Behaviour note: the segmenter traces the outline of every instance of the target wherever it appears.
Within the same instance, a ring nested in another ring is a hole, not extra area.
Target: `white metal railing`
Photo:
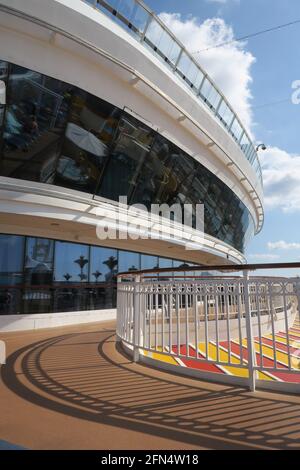
[[[117,337],[132,353],[135,360],[154,361],[157,366],[171,369],[178,372],[224,382],[244,384],[255,390],[256,384],[269,388],[300,391],[300,334],[298,314],[298,301],[300,282],[299,278],[250,277],[246,270],[243,276],[195,278],[159,277],[156,272],[151,278],[138,274],[120,275],[118,281],[117,320]],[[176,366],[169,366],[172,360]]]
[[[219,89],[197,61],[186,49],[176,37],[166,26],[141,0],[83,0],[102,11],[124,28],[152,52],[174,73],[181,78],[193,93],[205,104],[236,142],[255,171],[262,185],[262,176],[260,163],[254,146],[245,128],[227,100]]]

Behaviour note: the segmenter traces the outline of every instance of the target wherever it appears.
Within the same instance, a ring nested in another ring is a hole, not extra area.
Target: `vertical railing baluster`
[[[184,295],[185,301],[185,310],[186,328],[186,332],[185,330],[186,336],[186,356],[190,355],[189,354],[189,327],[188,302],[187,286],[185,283],[185,291]]]
[[[215,319],[216,338],[216,354],[217,362],[220,362],[220,353],[219,334],[219,306],[217,301],[216,300],[216,286],[215,284],[213,289],[215,299],[214,303]]]
[[[289,332],[288,315],[287,311],[286,292],[286,285],[283,281],[282,283],[282,289],[283,301],[284,317],[285,321],[286,339],[287,344],[288,362],[288,367],[291,371],[291,359],[290,340]]]
[[[177,355],[180,355],[181,353],[180,334],[180,314],[179,297],[178,288],[178,284],[175,284],[176,288],[176,300],[175,298],[176,306],[176,310],[177,328]]]
[[[260,311],[259,294],[259,285],[258,280],[255,285],[256,292],[255,293],[256,299],[257,319],[258,324],[259,344],[260,363],[260,367],[263,367],[263,357],[262,342],[262,338],[261,319]]]
[[[227,346],[228,356],[228,362],[231,363],[231,338],[230,325],[229,298],[229,286],[226,282],[226,284],[224,284],[224,296],[225,296],[224,300],[224,304],[226,317],[227,336],[227,340],[228,344]]]
[[[164,286],[162,286],[162,292],[161,297],[162,295],[162,308],[161,306],[162,312],[161,330],[162,334],[162,343],[161,348],[162,346],[162,350],[164,353],[165,345],[165,327],[164,329],[165,323],[164,325],[165,317],[165,309],[164,292]]]
[[[159,295],[158,291],[159,287],[157,287],[157,290],[155,294],[155,351],[157,351],[158,345],[158,303]]]
[[[275,312],[273,298],[273,284],[270,280],[268,284],[269,288],[270,310],[271,323],[272,335],[273,352],[274,360],[274,368],[277,369],[277,352],[276,343],[275,330],[275,326],[274,322]]]
[[[172,321],[172,299],[171,286],[169,286],[168,291],[169,289],[168,298],[168,304],[169,324],[169,351],[171,355],[172,353],[173,348],[172,331],[172,326],[173,328]]]
[[[195,338],[195,348],[196,358],[197,360],[199,356],[198,345],[198,313],[197,294],[197,287],[195,283],[193,286],[193,293],[194,311],[194,320]]]
[[[141,313],[140,310],[140,283],[141,279],[139,275],[136,275],[134,279],[134,284],[133,307],[133,329],[134,333],[133,342],[134,348],[133,361],[138,363],[139,357],[140,335],[140,327],[139,325],[140,321],[139,321]],[[143,312],[144,314],[145,316],[145,312]]]
[[[242,342],[243,338],[242,331],[242,322],[241,318],[242,310],[241,306],[242,302],[241,303],[242,289],[242,285],[240,281],[240,279],[237,284],[237,299],[238,317],[238,321],[239,339],[239,343],[240,359],[240,363],[242,366],[243,362],[243,347]]]
[[[208,358],[208,300],[207,296],[208,296],[207,292],[207,288],[205,285],[205,289],[204,300],[205,298],[204,305],[204,318],[205,336],[205,356],[207,360]]]
[[[249,370],[249,387],[251,391],[255,391],[256,385],[256,368],[255,370],[256,362],[255,347],[253,342],[252,321],[250,304],[249,293],[249,275],[248,271],[244,271],[244,287],[245,309],[245,315],[247,335],[248,362]]]

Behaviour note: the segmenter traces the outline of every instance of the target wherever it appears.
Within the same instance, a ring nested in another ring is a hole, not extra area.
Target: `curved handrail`
[[[122,272],[118,273],[117,277],[120,278],[128,276],[133,276],[147,274],[154,274],[175,272],[208,271],[219,271],[224,272],[237,271],[241,271],[245,272],[250,271],[254,271],[262,269],[293,269],[300,268],[300,262],[289,262],[285,263],[284,262],[280,263],[266,263],[254,264],[216,265],[209,266],[203,265],[199,265],[191,266],[187,265],[180,267],[171,267],[148,269],[132,271]]]
[[[140,0],[83,0],[84,2],[97,8],[112,18],[120,25],[130,30],[134,37],[156,54],[164,64],[183,80],[186,85],[209,109],[232,137],[240,148],[256,173],[262,186],[262,174],[260,164],[256,150],[244,126],[224,95],[194,57],[189,53],[185,47],[149,7]]]
[[[255,390],[256,384],[265,388],[300,393],[299,335],[300,331],[299,311],[300,289],[300,278],[261,277],[257,276],[249,277],[247,270],[242,277],[209,277],[191,280],[180,280],[155,278],[149,281],[138,275],[129,282],[119,282],[117,292],[117,339],[132,357],[134,362],[140,361],[175,373],[226,383],[248,386],[251,390]],[[286,263],[284,267],[299,267],[300,263]],[[247,265],[260,267],[266,265]]]

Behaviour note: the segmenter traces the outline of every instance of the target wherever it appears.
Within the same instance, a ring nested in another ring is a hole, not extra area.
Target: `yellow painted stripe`
[[[176,365],[178,365],[178,362],[172,357],[167,355],[161,354],[157,353],[159,352],[143,351],[143,354],[148,357],[150,357],[156,360],[171,364]],[[161,346],[160,348],[158,348],[156,349],[162,350]]]
[[[262,345],[262,354],[268,358],[272,360],[274,360],[274,352],[273,347],[265,345]],[[288,357],[287,353],[276,350],[276,358],[278,362],[280,362],[285,365],[288,365]],[[255,342],[255,351],[260,354],[260,347],[259,343]],[[243,345],[247,347],[247,341],[243,339]]]
[[[225,365],[221,367],[227,372],[228,372],[233,375],[241,377],[249,377],[248,370],[242,368],[232,367]],[[217,349],[216,345],[210,342],[208,345],[208,353],[211,359],[215,361],[217,360]],[[219,352],[219,361],[222,362],[228,362],[229,360],[229,353],[224,351],[220,347]],[[199,343],[198,348],[201,353],[205,355],[205,344],[203,343]],[[235,364],[240,364],[240,363],[239,359],[233,356],[231,356],[231,362]]]

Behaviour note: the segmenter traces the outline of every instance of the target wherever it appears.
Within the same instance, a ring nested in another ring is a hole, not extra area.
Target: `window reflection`
[[[88,246],[73,243],[61,242],[57,242],[55,249],[55,261],[54,280],[58,282],[69,282],[76,283],[88,281],[88,267],[89,259]]]
[[[18,284],[23,282],[23,266],[24,244],[24,237],[21,236],[3,235],[0,234],[0,285],[13,285]]]
[[[25,262],[24,267],[25,283],[32,285],[42,284],[45,285],[52,282],[53,268],[53,252],[54,244],[53,240],[42,238],[27,237],[26,242]]]
[[[119,111],[110,105],[100,100],[85,92],[78,90],[73,90],[70,108],[70,112],[66,129],[64,141],[60,157],[58,161],[55,183],[64,186],[73,188],[91,193],[95,192],[99,178],[104,167],[108,154],[108,146],[110,145],[117,123]]]
[[[167,267],[189,266],[189,263],[148,255],[102,247],[90,246],[42,238],[17,236],[0,234],[0,314],[41,313],[69,311],[80,311],[112,308],[116,308],[116,277],[118,272]],[[226,234],[228,242],[241,243],[242,236],[238,229],[238,224],[243,223],[246,228],[246,236],[249,237],[253,231],[252,217],[242,211],[242,204],[236,197],[235,213],[227,216],[233,218],[237,217],[237,225],[234,230],[228,230]],[[160,274],[160,280],[169,280],[173,275],[172,271]]]
[[[140,269],[140,256],[138,253],[123,251],[119,251],[119,272],[135,271]]]
[[[0,129],[1,175],[54,184],[98,195],[113,200],[118,200],[120,196],[127,196],[128,203],[142,203],[149,209],[152,204],[190,204],[205,203],[205,232],[224,241],[242,251],[253,230],[253,221],[246,207],[225,184],[198,162],[165,138],[137,119],[103,100],[73,86],[19,66],[0,61],[0,76],[7,81],[7,106],[0,107]],[[200,90],[209,105],[218,108],[218,117],[226,122],[250,161],[254,158],[256,152],[236,119],[232,122],[232,112],[216,92],[211,82],[206,77]],[[155,24],[151,23],[148,33],[165,52],[173,48],[172,39]],[[178,64],[178,71],[195,84],[199,77],[190,58],[183,53]],[[123,13],[135,17],[140,10],[130,1],[122,6]],[[79,281],[78,274],[65,272],[66,278]],[[195,214],[191,215],[195,227]],[[1,116],[4,117],[1,129]]]
[[[143,255],[142,253],[141,258],[141,269],[157,269],[158,267],[158,258],[155,256]]]
[[[91,282],[107,282],[116,281],[116,277],[118,270],[118,263],[117,250],[107,248],[97,247],[91,247],[90,279]]]
[[[13,64],[10,71],[7,93],[7,102],[3,135],[4,146],[3,150],[4,158],[4,175],[13,177],[49,183],[53,182],[56,159],[59,153],[62,142],[62,137],[68,111],[68,92],[70,86],[60,81],[51,79],[43,75]]]
[[[21,298],[22,292],[20,289],[8,288],[0,288],[0,315],[14,315],[22,313],[22,300]]]
[[[22,298],[23,302],[23,313],[26,314],[49,313],[52,312],[52,291],[49,289],[24,289]]]
[[[154,132],[146,126],[130,116],[126,115],[121,118],[114,145],[112,152],[104,177],[101,188],[100,195],[117,201],[120,195],[127,195],[129,204],[140,176],[141,169],[151,147],[154,137]]]

